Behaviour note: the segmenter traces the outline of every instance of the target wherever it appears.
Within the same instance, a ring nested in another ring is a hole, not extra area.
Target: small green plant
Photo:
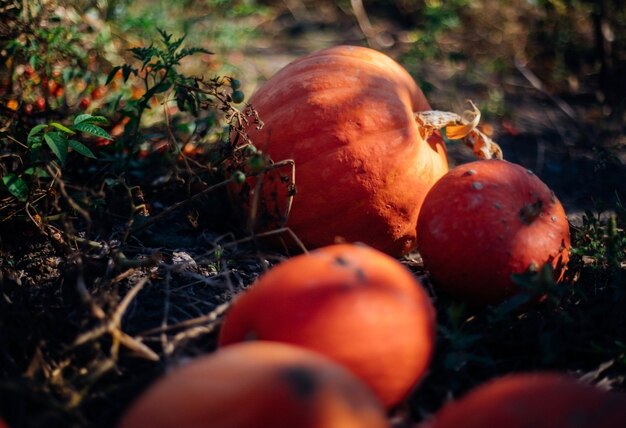
[[[81,134],[85,134],[109,140],[113,138],[99,126],[107,123],[106,117],[98,116],[93,116],[89,114],[82,114],[75,117],[71,125],[66,126],[58,122],[51,122],[34,126],[30,131],[27,137],[26,144],[17,144],[25,151],[21,154],[16,150],[12,151],[13,155],[19,159],[23,169],[15,171],[7,169],[5,165],[0,165],[2,169],[2,182],[11,195],[23,202],[28,200],[31,189],[32,179],[50,178],[47,168],[51,162],[60,162],[61,166],[65,164],[70,152],[74,152],[85,157],[95,159],[96,157],[90,148],[82,142],[75,138]]]
[[[617,286],[624,288],[622,282],[626,268],[626,233],[623,226],[626,211],[618,198],[615,212],[611,213],[607,216],[600,212],[596,214],[587,209],[583,217],[581,226],[574,227],[574,244],[572,249],[573,259],[572,264],[579,276],[590,275],[596,283],[601,284]]]
[[[203,135],[213,135],[223,132],[224,125],[239,115],[239,111],[231,105],[243,102],[244,97],[239,80],[229,77],[215,77],[208,79],[201,77],[189,76],[180,72],[179,67],[183,59],[198,54],[212,55],[212,51],[197,47],[184,48],[183,43],[186,37],[174,38],[171,34],[159,29],[160,42],[144,47],[137,47],[130,50],[134,60],[138,61],[138,65],[126,64],[113,67],[107,78],[107,85],[117,78],[132,89],[128,98],[119,98],[112,107],[112,111],[119,111],[125,120],[124,130],[118,141],[117,151],[127,149],[136,153],[145,140],[141,133],[142,121],[147,112],[157,106],[163,106],[165,124],[172,132],[164,131],[163,135],[174,153],[179,153],[186,142],[198,143]],[[192,133],[192,138],[178,138],[178,130],[181,134]],[[223,111],[226,118],[225,122],[221,120],[216,113]]]

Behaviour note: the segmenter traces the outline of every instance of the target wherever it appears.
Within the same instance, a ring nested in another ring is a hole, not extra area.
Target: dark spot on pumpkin
[[[528,204],[521,208],[519,212],[519,216],[521,221],[526,224],[529,225],[535,220],[542,214],[543,206],[543,201],[539,199],[537,201],[531,204]]]
[[[480,190],[484,188],[483,184],[479,182],[474,182],[473,181],[472,186],[475,190]]]
[[[476,171],[472,169],[467,170],[464,174],[464,175],[469,176],[475,175],[476,173]]]
[[[355,270],[356,278],[357,276],[357,281],[360,283],[366,283],[367,281],[367,277],[365,272],[362,268],[358,267]]]
[[[496,202],[493,204],[494,208],[495,208],[499,210],[502,208],[502,204],[498,202]]]
[[[349,264],[347,260],[341,256],[336,256],[333,262],[341,266],[346,266]]]
[[[280,377],[287,382],[289,386],[296,396],[304,400],[309,399],[313,396],[318,388],[318,382],[313,372],[308,368],[300,366],[291,366],[280,369]]]

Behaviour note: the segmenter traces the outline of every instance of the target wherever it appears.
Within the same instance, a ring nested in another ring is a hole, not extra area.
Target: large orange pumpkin
[[[306,255],[296,256],[275,267],[265,274],[247,291],[237,297],[225,317],[219,338],[220,346],[253,339],[279,341],[306,347],[325,355],[347,367],[373,389],[384,404],[390,407],[400,402],[425,373],[433,352],[435,337],[435,316],[430,298],[413,275],[396,260],[370,247],[345,244],[321,248]]]
[[[280,70],[248,100],[256,109],[264,125],[261,130],[252,122],[247,131],[253,143],[275,161],[295,160],[296,193],[286,225],[310,248],[333,244],[339,241],[352,242],[360,241],[392,255],[402,255],[415,247],[415,225],[424,196],[435,181],[447,171],[445,148],[440,138],[434,136],[426,142],[420,135],[413,113],[431,109],[428,102],[407,71],[386,55],[368,48],[352,46],[338,46],[301,57]],[[266,230],[282,225],[287,207],[290,175],[287,167],[265,175],[257,206],[256,228]],[[255,185],[241,189],[239,197],[252,204]]]
[[[534,174],[521,166],[501,160],[482,160],[458,166],[441,178],[432,188],[426,197],[419,217],[417,229],[419,250],[435,284],[452,296],[477,304],[488,304],[500,302],[515,293],[516,288],[510,276],[547,263],[553,266],[556,281],[562,278],[569,257],[570,245],[569,226],[565,211],[553,192]]]
[[[368,388],[344,368],[317,354],[298,347],[277,343],[255,342],[232,346],[195,360],[171,372],[148,389],[130,408],[122,418],[118,428],[243,428],[383,428],[388,426],[384,409]]]
[[[491,427],[524,428],[626,428],[626,395],[608,392],[580,383],[572,377],[557,373],[545,372],[531,374],[527,373],[511,375],[496,379],[476,388],[465,396],[444,406],[429,423],[423,424],[423,428],[478,428]]]

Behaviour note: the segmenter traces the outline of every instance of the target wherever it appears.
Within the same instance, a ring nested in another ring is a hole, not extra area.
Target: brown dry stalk
[[[423,139],[428,139],[434,132],[445,128],[446,137],[450,139],[461,140],[469,147],[471,148],[476,156],[481,159],[503,159],[503,153],[499,145],[477,128],[479,122],[481,117],[481,112],[471,100],[466,100],[470,104],[471,110],[465,110],[462,116],[454,113],[439,111],[424,111],[415,113],[415,119],[420,127],[420,133]]]

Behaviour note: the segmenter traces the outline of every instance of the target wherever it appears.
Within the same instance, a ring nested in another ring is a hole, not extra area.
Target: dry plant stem
[[[291,229],[287,227],[282,227],[270,231],[258,233],[241,239],[224,244],[221,246],[224,248],[232,247],[244,243],[256,240],[258,238],[268,237],[284,233],[286,233],[293,239],[297,246],[301,249],[303,253],[308,253],[308,251],[303,243]]]
[[[166,328],[168,324],[167,320],[168,320],[170,313],[170,306],[171,284],[171,268],[168,268],[166,271],[164,293],[163,314],[161,324],[161,328]],[[175,349],[169,341],[166,332],[161,332],[160,337],[161,347],[166,358],[169,357],[174,350]]]
[[[501,148],[490,138],[477,128],[481,115],[480,111],[472,101],[468,100],[471,110],[466,110],[462,116],[451,112],[435,111],[424,111],[415,113],[415,119],[420,128],[420,134],[424,140],[428,139],[434,132],[445,128],[447,138],[452,139],[461,139],[467,146],[471,148],[476,156],[481,159],[503,159],[503,154]]]
[[[91,224],[91,219],[89,213],[85,210],[72,199],[66,191],[65,184],[61,178],[62,175],[60,170],[57,168],[52,168],[51,164],[47,164],[46,169],[50,175],[56,183],[61,193],[66,199],[70,206],[75,210],[86,220],[88,224]]]
[[[131,233],[136,233],[148,227],[161,220],[171,213],[180,208],[198,199],[212,191],[216,190],[225,186],[233,180],[228,179],[220,182],[211,186],[192,196],[188,199],[178,202],[170,206],[157,215],[147,220],[143,223],[138,226],[131,229]]]
[[[177,330],[186,329],[196,326],[206,324],[212,324],[219,320],[222,315],[226,312],[230,305],[230,301],[217,306],[214,310],[207,314],[202,316],[182,321],[176,324],[163,326],[147,330],[138,335],[140,337],[145,337],[159,334],[172,332]]]
[[[370,21],[364,6],[362,0],[351,0],[351,7],[361,31],[365,36],[370,47],[375,48],[380,48],[379,44],[376,40],[376,35],[373,29]]]
[[[546,96],[578,127],[580,127],[581,120],[578,118],[576,113],[572,107],[563,100],[546,91],[543,84],[539,78],[527,67],[520,61],[516,59],[515,63],[515,67],[526,80],[530,83],[532,87]]]
[[[270,166],[265,168],[263,172],[258,176],[259,178],[256,185],[249,217],[249,229],[254,233],[258,211],[260,193],[265,175],[270,171],[281,168],[288,165],[291,169],[290,186],[294,188],[296,184],[295,179],[295,161],[292,159],[287,159],[279,162],[275,163]],[[284,212],[281,226],[285,224],[289,216],[293,201],[294,193],[290,191],[287,197],[287,205]]]
[[[147,282],[148,278],[143,278],[134,285],[124,297],[118,305],[112,315],[106,319],[102,319],[103,324],[77,337],[71,347],[77,347],[86,343],[97,339],[105,334],[109,334],[112,338],[111,353],[111,357],[114,361],[118,358],[120,346],[124,346],[138,356],[151,361],[157,361],[161,358],[154,351],[141,342],[122,331],[121,326],[122,318],[131,302]]]

